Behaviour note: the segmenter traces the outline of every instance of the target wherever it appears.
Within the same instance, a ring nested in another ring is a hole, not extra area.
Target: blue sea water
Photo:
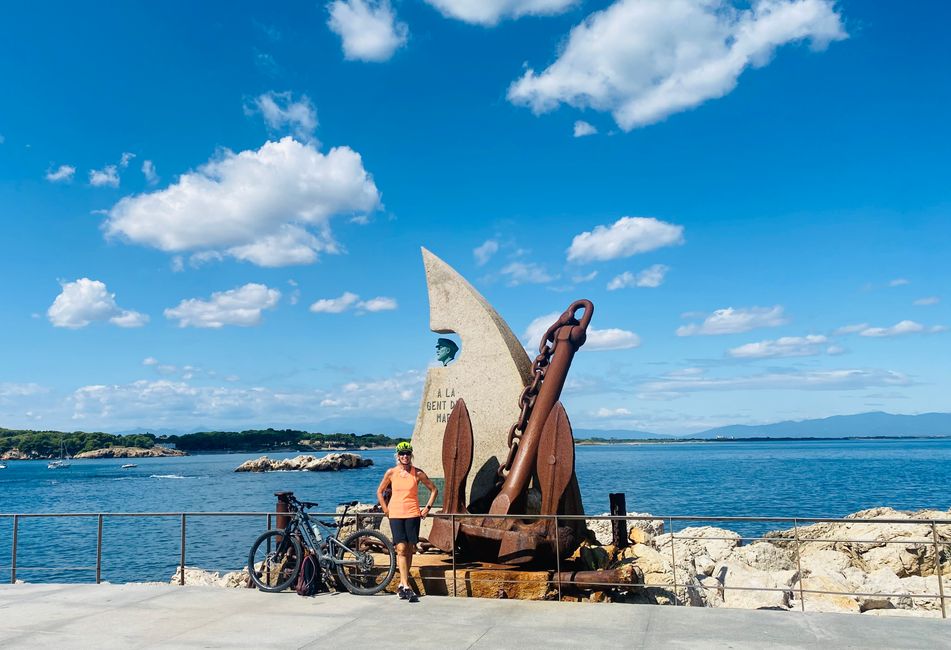
[[[674,522],[676,528],[704,523],[702,518],[724,516],[837,517],[878,505],[910,510],[951,508],[951,439],[937,440],[859,440],[736,442],[586,446],[577,447],[576,469],[587,515],[608,511],[608,492],[625,492],[629,511],[648,512],[658,516],[687,515],[698,521]],[[324,473],[297,472],[233,473],[238,464],[261,454],[229,454],[137,459],[137,468],[121,470],[122,459],[73,460],[69,469],[48,470],[45,461],[8,462],[0,474],[0,513],[272,512],[275,491],[292,490],[301,498],[320,502],[329,512],[344,499],[371,502],[382,474],[393,461],[392,450],[361,451],[376,464],[366,469]],[[87,582],[95,579],[97,517],[19,519],[17,577],[30,582]],[[179,516],[146,519],[106,516],[103,525],[103,581],[169,581],[180,559],[181,521]],[[186,564],[222,571],[241,569],[251,542],[266,527],[265,517],[189,517],[186,522]],[[12,548],[12,519],[0,517],[0,581],[9,580]],[[733,522],[721,525],[749,536],[784,525]]]

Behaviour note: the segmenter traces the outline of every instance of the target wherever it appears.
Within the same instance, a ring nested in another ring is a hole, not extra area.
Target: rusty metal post
[[[181,515],[181,536],[180,559],[180,579],[179,583],[181,587],[185,585],[185,569],[186,547],[186,516],[183,512]]]
[[[293,496],[293,491],[279,491],[274,493],[277,498],[276,512],[279,513],[276,518],[276,529],[284,529],[288,523],[288,515],[283,513],[290,513],[290,505],[289,498]]]
[[[10,580],[11,584],[16,584],[17,554],[18,533],[19,515],[15,514],[13,517],[12,546],[11,571],[11,576]]]
[[[671,517],[668,520],[671,538],[671,565],[673,580],[673,589],[675,600],[676,602],[678,600],[677,591],[677,579],[676,564],[674,544],[675,538],[674,536],[673,521]]]
[[[96,584],[101,584],[102,553],[103,529],[103,515],[99,513],[98,518],[97,545],[96,574]]]
[[[935,551],[936,573],[938,581],[942,618],[946,619],[947,615],[943,582],[943,572],[941,566],[941,556],[935,521],[931,522],[933,536],[933,540]]]
[[[613,543],[616,548],[623,548],[629,546],[627,523],[627,519],[622,520],[612,520],[612,531]],[[626,498],[624,493],[609,493],[610,515],[627,517],[626,502]]]
[[[561,568],[560,561],[560,538],[557,513],[554,517],[555,535],[556,565],[556,579],[558,590],[558,601],[561,602],[562,598]]]
[[[797,568],[799,575],[799,589],[801,612],[805,613],[804,602],[803,579],[804,578],[801,563],[801,546],[798,531],[798,520],[794,518],[794,535],[796,543],[797,564]]]
[[[457,580],[456,557],[456,544],[453,542],[451,552],[453,588],[452,593],[453,597],[457,597]],[[455,513],[450,513],[450,524],[451,530],[455,531]]]

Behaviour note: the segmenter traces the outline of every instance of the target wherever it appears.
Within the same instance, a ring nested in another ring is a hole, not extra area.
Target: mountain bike
[[[306,551],[313,554],[324,575],[328,576],[334,570],[341,585],[355,595],[372,595],[385,589],[392,579],[396,568],[396,556],[391,541],[378,531],[367,529],[356,530],[341,541],[339,535],[349,509],[359,503],[355,501],[340,503],[344,508],[338,522],[317,520],[310,517],[305,510],[318,506],[313,502],[301,501],[290,495],[289,500],[290,511],[287,525],[282,529],[268,530],[257,538],[249,552],[248,569],[251,582],[264,592],[279,592],[293,585],[301,570]]]

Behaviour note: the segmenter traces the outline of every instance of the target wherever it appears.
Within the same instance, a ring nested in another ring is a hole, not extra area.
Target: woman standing
[[[396,546],[400,583],[398,590],[399,597],[416,603],[418,599],[409,582],[412,557],[415,553],[419,537],[421,519],[428,515],[439,491],[423,470],[412,465],[413,449],[410,443],[405,441],[398,444],[396,450],[397,465],[386,472],[377,490],[378,501],[390,522],[393,540]],[[430,491],[429,503],[420,510],[418,486],[421,481]],[[384,497],[384,491],[389,487],[393,491],[387,503]]]

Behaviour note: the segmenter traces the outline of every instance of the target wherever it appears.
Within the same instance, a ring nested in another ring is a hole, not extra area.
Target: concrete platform
[[[291,593],[276,594],[206,587],[128,585],[0,585],[0,647],[5,648],[380,648],[402,647],[417,650],[429,648],[726,648],[738,649],[783,648],[917,648],[928,649],[951,648],[951,624],[943,619],[883,618],[854,615],[605,604],[516,601],[429,596],[412,605],[392,595],[366,597],[326,593],[310,599]]]

